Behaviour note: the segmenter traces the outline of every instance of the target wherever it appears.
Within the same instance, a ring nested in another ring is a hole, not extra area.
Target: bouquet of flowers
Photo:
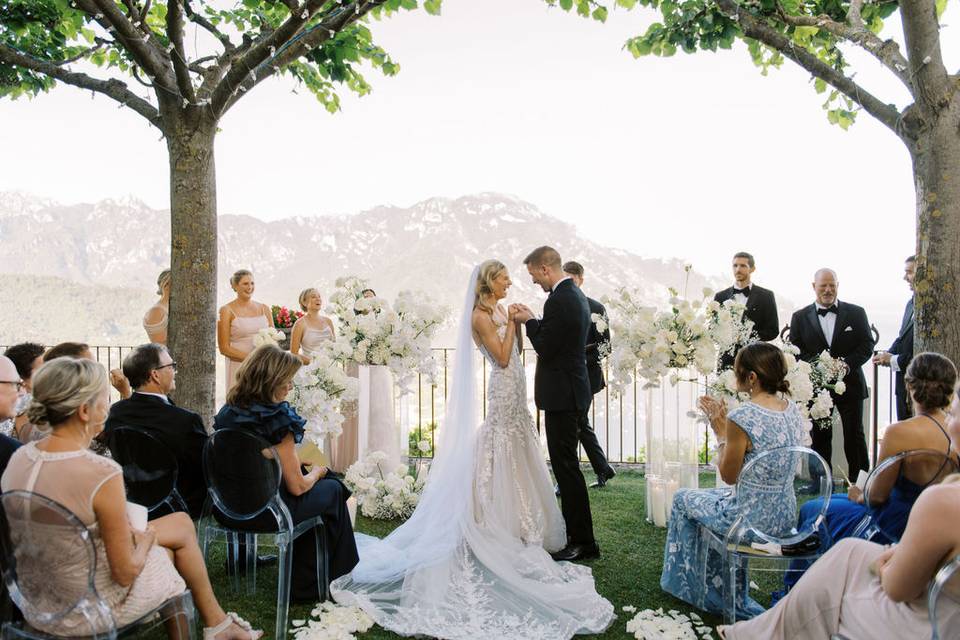
[[[708,330],[720,356],[732,354],[739,348],[747,344],[755,337],[753,321],[747,319],[744,314],[746,306],[731,299],[721,303],[711,300],[706,305],[708,320]]]
[[[268,343],[269,342],[279,345],[280,342],[284,340],[286,336],[282,332],[272,328],[267,327],[261,329],[254,335],[252,339],[254,347],[258,347]]]
[[[271,309],[274,325],[279,329],[292,327],[298,319],[305,314],[300,311],[292,311],[284,306],[273,305]]]
[[[401,390],[406,391],[418,372],[432,381],[438,369],[431,350],[432,339],[446,318],[447,311],[429,300],[409,292],[400,292],[392,308],[384,299],[378,297],[364,298],[361,292],[368,287],[365,281],[353,276],[337,280],[328,311],[338,316],[340,321],[340,331],[331,353],[335,359],[369,365],[385,365],[392,371]]]
[[[669,310],[662,311],[639,304],[639,293],[623,288],[618,298],[604,300],[612,312],[612,330],[617,336],[617,345],[610,354],[611,386],[620,392],[630,383],[635,369],[652,386],[657,386],[662,377],[672,370],[674,382],[677,375],[676,370],[692,368],[705,375],[713,371],[716,361],[716,348],[710,335],[703,300],[690,301],[679,297],[676,290],[670,289]],[[705,297],[710,291],[704,290]]]
[[[306,437],[318,446],[329,436],[339,436],[342,432],[342,425],[347,404],[357,400],[359,392],[359,380],[347,375],[342,366],[325,353],[314,356],[309,364],[300,368],[294,378],[294,385],[290,403],[306,421]]]
[[[386,459],[386,453],[374,451],[348,468],[344,477],[344,483],[353,493],[362,514],[367,517],[377,519],[407,518],[412,513],[418,503],[427,477],[419,473],[414,476],[409,474],[408,466],[402,464],[393,470],[385,471],[382,464]]]
[[[810,372],[809,377],[811,390],[809,399],[806,406],[800,406],[805,415],[811,419],[816,427],[824,428],[829,425],[832,420],[835,408],[830,391],[841,396],[845,391],[845,384],[843,380],[848,371],[848,367],[842,360],[832,357],[828,351],[823,351],[814,362],[807,364]]]

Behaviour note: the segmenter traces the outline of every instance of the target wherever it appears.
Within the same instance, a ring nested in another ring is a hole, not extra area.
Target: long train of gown
[[[341,577],[330,586],[336,602],[361,606],[380,626],[402,635],[423,635],[454,640],[479,638],[511,640],[565,640],[576,634],[601,634],[614,620],[613,605],[597,593],[590,568],[566,562],[555,563],[548,553],[566,545],[566,531],[532,418],[527,408],[525,372],[515,351],[507,367],[502,368],[481,348],[492,367],[487,394],[487,415],[476,436],[471,505],[459,523],[458,543],[389,582],[364,577],[376,574],[378,565],[390,561],[391,554],[404,554],[407,550],[390,544],[404,539],[404,534],[382,541],[358,535],[361,561],[350,576]],[[425,523],[412,524],[411,531]]]

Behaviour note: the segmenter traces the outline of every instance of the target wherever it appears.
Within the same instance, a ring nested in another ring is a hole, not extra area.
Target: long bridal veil
[[[544,549],[544,540],[521,541],[511,524],[510,512],[484,509],[476,490],[479,422],[471,319],[479,266],[470,275],[465,294],[444,421],[440,429],[437,450],[421,499],[411,518],[381,540],[357,534],[360,561],[351,574],[336,579],[330,586],[337,603],[359,605],[381,626],[402,635],[421,635],[451,639],[565,640],[577,633],[601,633],[613,619],[612,605],[597,594],[590,568],[568,563],[555,563]],[[516,494],[527,500],[532,496],[531,473],[557,519],[551,537],[564,536],[551,485],[532,424],[526,424],[529,459],[522,461],[528,468],[510,472],[508,464],[486,481],[493,496],[500,496],[508,506]]]

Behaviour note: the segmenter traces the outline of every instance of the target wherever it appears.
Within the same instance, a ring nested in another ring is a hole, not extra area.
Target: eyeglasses
[[[22,380],[8,381],[4,380],[0,380],[0,384],[8,384],[13,385],[18,393],[20,392],[23,387],[24,383]]]
[[[156,367],[155,370],[158,370],[163,369],[168,367],[172,368],[175,373],[177,370],[177,364],[175,361],[171,361],[173,362],[167,364]]]

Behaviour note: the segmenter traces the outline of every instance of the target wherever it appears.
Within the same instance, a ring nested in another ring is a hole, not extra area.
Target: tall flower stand
[[[674,495],[679,488],[698,488],[699,473],[697,444],[698,432],[697,419],[691,415],[696,409],[698,390],[696,373],[683,371],[675,383],[666,378],[661,381],[660,387],[647,389],[645,397],[646,451],[646,519],[658,527],[665,527],[671,512]]]

